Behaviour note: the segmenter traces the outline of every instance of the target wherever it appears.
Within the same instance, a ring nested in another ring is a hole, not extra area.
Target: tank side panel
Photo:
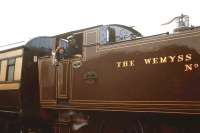
[[[133,41],[119,44],[115,47],[110,46],[97,48],[96,55],[92,58],[88,58],[79,69],[73,69],[72,80],[73,84],[71,93],[72,103],[110,103],[115,104],[126,103],[127,106],[137,103],[138,104],[151,105],[148,103],[154,103],[154,105],[164,105],[169,104],[175,106],[174,102],[179,105],[183,104],[184,108],[187,107],[187,103],[192,103],[196,108],[195,104],[200,102],[200,92],[199,87],[200,71],[199,67],[200,63],[200,33],[194,33],[189,35],[182,35],[175,37],[171,36],[163,39],[151,41],[136,43]],[[93,78],[90,74],[93,73]]]

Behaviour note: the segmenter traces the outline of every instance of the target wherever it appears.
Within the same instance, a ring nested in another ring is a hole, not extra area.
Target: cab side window
[[[116,40],[115,36],[116,32],[115,34],[115,29],[110,27],[108,27],[108,42],[110,43],[114,43]]]
[[[13,59],[8,59],[7,69],[6,80],[7,81],[13,81],[14,79],[15,65],[16,60],[12,58]]]
[[[100,35],[100,43],[101,45],[105,45],[110,44],[116,42],[116,34],[115,36],[116,32],[115,29],[109,26],[101,26],[100,29],[99,33]]]

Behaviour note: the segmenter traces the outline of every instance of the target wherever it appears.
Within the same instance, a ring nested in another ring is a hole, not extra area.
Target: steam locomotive
[[[188,18],[185,14],[173,19],[178,22],[178,26],[172,34],[166,33],[145,37],[140,33],[131,27],[116,24],[108,25],[101,25],[97,26],[70,32],[50,37],[37,37],[29,41],[23,46],[1,51],[0,56],[0,133],[195,133],[200,132],[200,88],[199,84],[200,80],[200,27],[189,27]]]

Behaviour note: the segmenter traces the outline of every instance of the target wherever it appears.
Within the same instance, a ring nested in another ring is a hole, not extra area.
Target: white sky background
[[[200,5],[198,0],[0,0],[0,45],[5,45],[11,43],[30,39],[34,37],[41,36],[49,36],[59,34],[73,30],[77,30],[83,28],[85,28],[102,24],[121,24],[129,26],[135,26],[135,29],[142,33],[142,34],[146,36],[160,33],[170,31],[174,25],[164,26],[159,26],[163,23],[170,21],[174,17],[181,15],[183,13],[190,16],[190,24],[196,26],[200,25]]]

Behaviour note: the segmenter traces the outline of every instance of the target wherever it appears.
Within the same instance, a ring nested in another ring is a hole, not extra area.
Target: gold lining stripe
[[[100,103],[98,102],[103,103],[117,104],[122,103],[122,104],[125,103],[134,103],[132,104],[141,103],[193,103],[200,104],[200,101],[177,101],[179,100],[175,101],[158,101],[160,100],[154,101],[146,101],[148,100],[144,101],[135,101],[137,100],[133,101],[134,100],[130,101],[123,100],[119,101],[115,101],[109,100],[111,101],[97,100],[84,100],[72,99],[72,102],[78,102],[93,103]]]
[[[20,86],[20,83],[8,83],[6,84],[0,84],[0,91],[3,90],[18,90]]]
[[[20,56],[23,54],[23,49],[19,49],[15,50],[6,52],[0,54],[0,61],[2,59],[9,58],[13,57]]]
[[[49,109],[54,109],[58,110],[56,109],[63,110],[69,109],[74,110],[76,109],[81,110],[87,110],[89,109],[94,111],[96,110],[101,111],[99,110],[106,111],[124,111],[142,113],[148,112],[148,113],[152,112],[153,113],[158,113],[173,114],[182,114],[195,115],[200,114],[199,110],[196,110],[199,112],[186,112],[186,110],[179,110],[179,109],[172,111],[174,110],[166,110],[164,111],[160,109],[158,110],[159,109],[155,110],[150,110],[147,108],[138,108],[133,110],[132,108],[132,110],[128,109],[109,109],[97,108],[91,107],[93,108],[82,108],[79,106],[62,107],[58,107],[60,108],[53,106],[42,106],[42,108]]]

